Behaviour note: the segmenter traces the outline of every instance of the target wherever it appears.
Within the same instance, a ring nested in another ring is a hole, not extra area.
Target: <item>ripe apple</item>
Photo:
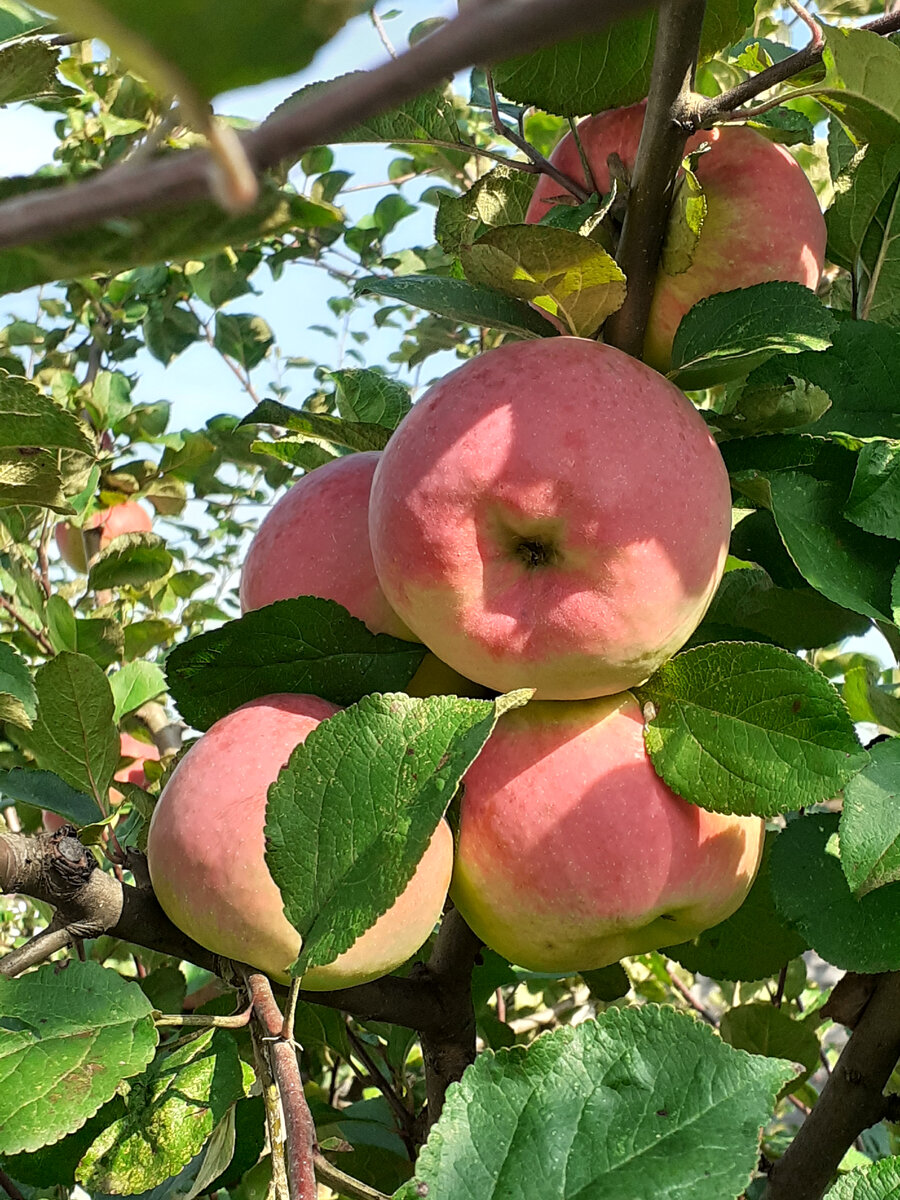
[[[143,788],[148,787],[148,781],[143,768],[147,760],[159,761],[160,756],[158,748],[152,743],[145,742],[124,731],[120,735],[120,756],[133,760],[115,772],[114,779],[134,783]],[[43,827],[48,832],[54,832],[67,823],[64,818],[44,809],[43,814]],[[117,789],[111,788],[110,799],[113,804],[119,804],[123,797]]]
[[[698,412],[675,386],[640,362],[611,347],[584,339],[557,337],[503,345],[472,360],[444,378],[417,402],[392,438],[376,470],[370,502],[370,535],[376,570],[389,604],[428,647],[459,673],[497,691],[533,686],[541,699],[579,699],[618,692],[643,681],[687,640],[704,614],[722,574],[730,535],[730,489],[724,463]]]
[[[823,268],[827,229],[814,191],[802,169],[785,148],[746,126],[723,126],[694,134],[687,142],[686,154],[706,142],[711,148],[697,159],[696,175],[706,193],[708,209],[690,267],[679,275],[660,271],[650,313],[644,351],[644,360],[661,371],[669,370],[672,342],[681,319],[696,302],[710,295],[773,280],[795,281],[815,290]],[[610,191],[609,154],[616,153],[629,171],[633,168],[646,107],[644,102],[587,118],[578,125],[578,133],[597,188],[602,195]],[[550,160],[571,178],[583,182],[585,175],[575,138],[569,132],[556,147]],[[536,223],[565,190],[550,176],[540,176],[525,219]]]
[[[451,897],[470,926],[492,949],[527,969],[565,972],[600,968],[625,956],[688,940],[739,908],[757,872],[765,830],[762,819],[711,813],[679,798],[657,775],[644,748],[642,714],[632,694],[626,693],[589,701],[533,703],[503,715],[483,751],[466,774]]]
[[[100,531],[97,552],[104,549],[114,538],[124,534],[136,532],[150,532],[152,528],[151,518],[138,502],[127,501],[95,513],[85,524],[84,529]],[[82,530],[66,522],[56,524],[55,537],[61,557],[72,568],[82,574],[86,573],[87,567]]]
[[[333,704],[310,695],[278,694],[251,701],[216,722],[180,761],[165,787],[153,813],[146,852],[152,883],[160,904],[172,921],[193,939],[219,955],[245,962],[283,981],[300,948],[300,937],[284,916],[281,895],[266,866],[264,829],[267,791],[292,751],[318,724],[340,710]],[[393,970],[421,948],[441,915],[452,869],[453,839],[446,822],[441,822],[407,887],[390,909],[333,963],[310,970],[303,978],[303,987],[315,990],[342,988],[369,981]]]
[[[379,452],[362,452],[343,456],[301,477],[273,506],[253,539],[244,564],[240,585],[240,600],[243,613],[286,599],[307,594],[336,600],[374,632],[416,640],[389,605],[376,578],[368,537],[368,507],[372,478],[380,456]]]

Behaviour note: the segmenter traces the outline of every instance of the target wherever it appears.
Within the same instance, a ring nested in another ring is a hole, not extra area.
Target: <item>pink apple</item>
[[[668,275],[661,268],[649,319],[644,358],[660,371],[668,371],[673,338],[683,316],[696,302],[710,295],[773,280],[795,281],[815,290],[824,264],[826,228],[816,195],[800,166],[785,148],[746,126],[723,126],[695,134],[687,141],[686,154],[706,142],[712,147],[698,159],[696,174],[707,196],[708,210],[690,268],[680,274]],[[616,153],[629,171],[633,168],[643,122],[645,103],[588,117],[577,128],[597,189],[602,195],[610,190],[609,154]],[[573,179],[584,181],[585,175],[575,138],[568,133],[554,150],[550,160]],[[549,176],[540,177],[525,219],[535,223],[565,190]]]
[[[267,790],[294,749],[318,725],[339,710],[327,701],[310,695],[279,694],[252,701],[216,722],[179,762],[155,807],[148,837],[147,855],[152,883],[160,904],[173,922],[193,939],[219,955],[243,961],[283,981],[300,948],[300,937],[284,916],[281,897],[264,861]],[[441,915],[452,868],[452,834],[442,820],[406,889],[387,912],[332,964],[312,969],[303,978],[303,987],[319,990],[347,987],[379,977],[403,963],[424,944]]]
[[[589,701],[534,703],[506,714],[466,775],[451,896],[469,925],[490,947],[517,964],[535,970],[565,972],[598,968],[630,955],[687,940],[736,911],[746,895],[758,868],[765,829],[762,819],[710,813],[679,798],[656,774],[643,745],[641,710],[632,695],[626,694]]]
[[[612,348],[590,340],[556,337],[508,344],[475,358],[441,380],[412,408],[384,452],[371,490],[370,533],[376,569],[388,602],[411,629],[441,659],[468,678],[498,691],[534,686],[540,699],[577,699],[613,693],[642,682],[689,638],[705,611],[722,575],[730,534],[730,489],[723,461],[698,412],[676,387],[645,365]]]
[[[249,549],[241,576],[240,597],[244,613],[280,600],[303,595],[314,595],[337,601],[376,633],[388,633],[397,637],[416,640],[388,603],[376,578],[368,537],[368,507],[372,478],[380,456],[378,452],[348,454],[305,475],[277,501],[261,525]]]
[[[85,530],[99,530],[98,552],[106,548],[115,537],[129,533],[152,532],[152,519],[138,502],[126,501],[95,513],[85,524]],[[72,568],[82,574],[86,573],[87,567],[82,530],[66,522],[56,524],[55,537],[61,557]]]

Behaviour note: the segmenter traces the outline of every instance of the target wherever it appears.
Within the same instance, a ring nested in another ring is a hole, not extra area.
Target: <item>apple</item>
[[[533,686],[541,699],[579,699],[615,693],[642,682],[689,639],[710,602],[723,572],[731,528],[729,483],[722,457],[697,410],[671,382],[621,351],[584,338],[556,337],[505,344],[468,362],[436,384],[416,403],[388,444],[375,471],[370,504],[370,535],[376,571],[390,606],[435,655],[464,676],[497,691]]]
[[[160,905],[178,928],[218,955],[245,962],[284,982],[301,946],[300,937],[284,916],[281,895],[266,866],[264,829],[267,791],[292,751],[315,727],[339,710],[334,704],[310,695],[276,694],[249,702],[215,723],[189,750],[168,780],[154,811],[148,835],[147,856],[152,884]],[[337,989],[369,981],[395,969],[423,946],[441,915],[452,869],[453,839],[447,823],[442,820],[407,887],[391,907],[347,951],[330,964],[310,970],[303,978],[303,987],[315,990]]]
[[[240,602],[244,613],[278,601],[303,595],[314,595],[338,601],[353,615],[364,621],[371,631],[416,640],[387,602],[376,577],[368,536],[368,507],[372,478],[380,456],[378,452],[362,452],[343,456],[301,477],[271,508],[251,543],[241,575]]]
[[[690,267],[679,275],[660,271],[650,313],[644,349],[644,360],[662,372],[669,369],[673,338],[682,318],[695,303],[710,295],[773,280],[795,281],[815,290],[824,265],[826,227],[815,192],[799,165],[785,148],[746,126],[723,126],[693,134],[687,141],[686,154],[707,142],[711,148],[697,159],[696,174],[707,196],[708,209]],[[644,102],[587,118],[578,125],[578,134],[597,189],[602,195],[610,191],[609,154],[616,153],[629,171],[633,168],[646,107]],[[526,222],[536,222],[566,191],[550,176],[540,176],[527,212]],[[576,140],[570,132],[559,142],[550,160],[572,179],[584,181],[585,175]]]
[[[113,779],[134,783],[143,788],[148,787],[148,781],[143,768],[145,760],[159,761],[160,756],[158,748],[152,743],[145,742],[124,731],[120,735],[120,756],[133,760],[117,770]],[[54,832],[67,823],[67,819],[43,809],[43,827],[48,832]],[[110,802],[116,806],[123,800],[122,793],[113,787],[110,791]]]
[[[726,918],[741,905],[757,872],[762,850],[765,823],[759,818],[717,814],[690,804],[671,791],[655,771],[644,747],[642,713],[633,695],[626,693],[585,702],[536,702],[505,714],[465,777],[451,898],[471,928],[496,952],[531,970],[568,972],[595,969],[634,954],[685,941]]]
[[[95,513],[85,524],[84,530],[99,531],[99,539],[96,552],[103,550],[114,538],[124,534],[136,532],[152,532],[152,519],[138,502],[126,501]],[[56,524],[55,537],[61,557],[71,568],[83,574],[88,570],[82,530],[65,521]]]

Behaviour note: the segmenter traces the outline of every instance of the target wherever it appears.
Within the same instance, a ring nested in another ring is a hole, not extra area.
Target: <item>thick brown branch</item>
[[[640,358],[678,166],[683,158],[689,128],[684,119],[693,79],[706,0],[663,0],[659,12],[659,21],[650,90],[617,257],[628,283],[625,303],[607,322],[604,332],[605,341]]]
[[[451,908],[446,912],[425,972],[427,978],[435,988],[444,1012],[443,1020],[433,1028],[421,1031],[422,1052],[426,1076],[426,1119],[429,1126],[440,1117],[447,1086],[460,1079],[465,1069],[475,1058],[475,1019],[471,991],[472,970],[483,944],[467,925],[456,909]]]
[[[728,117],[750,100],[779,84],[783,83],[821,62],[823,48],[820,40],[813,38],[807,46],[788,57],[715,97],[707,99],[696,97],[691,119],[693,129],[711,126],[715,122]],[[884,36],[900,30],[900,10],[883,15],[861,27],[869,31]]]
[[[471,64],[509,57],[568,36],[601,28],[619,17],[647,7],[647,0],[497,0],[490,4],[475,4],[396,59],[347,80],[341,87],[276,114],[242,139],[249,160],[258,171],[298,157],[305,149],[331,141],[362,120],[392,109]],[[0,203],[0,248],[10,247],[91,226],[108,219],[189,203],[212,195],[213,174],[210,156],[204,150],[174,154],[139,166],[118,166],[89,181]]]
[[[900,972],[880,976],[871,997],[826,1084],[817,1103],[785,1154],[772,1168],[765,1200],[821,1200],[841,1160],[861,1132],[884,1118],[889,1111],[884,1088],[900,1056]]]

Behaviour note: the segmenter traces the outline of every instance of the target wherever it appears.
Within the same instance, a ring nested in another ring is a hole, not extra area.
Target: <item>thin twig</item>
[[[799,19],[805,24],[810,31],[811,35],[810,47],[813,47],[821,49],[824,44],[824,38],[823,27],[812,17],[798,0],[787,0],[787,2],[796,14]]]
[[[21,974],[28,969],[45,961],[55,953],[72,945],[76,939],[68,928],[51,926],[29,939],[26,943],[10,952],[0,960],[0,977],[13,978]]]
[[[192,1026],[236,1029],[244,1027],[249,1024],[253,1011],[252,1004],[242,1012],[229,1016],[162,1014],[154,1019],[154,1025],[159,1026]]]
[[[43,632],[31,625],[14,604],[5,597],[0,596],[0,607],[7,612],[49,657],[53,657],[55,652],[51,643]]]
[[[356,1055],[360,1058],[367,1070],[371,1084],[380,1090],[399,1123],[402,1137],[411,1153],[409,1157],[414,1158],[415,1140],[413,1136],[413,1115],[402,1101],[391,1083],[380,1069],[361,1040],[349,1024],[346,1027],[348,1038]]]
[[[369,13],[371,22],[378,34],[383,46],[392,59],[397,57],[397,52],[391,41],[383,23],[380,17],[373,6]]]
[[[695,1011],[709,1024],[714,1028],[718,1028],[718,1021],[694,996],[672,968],[666,965],[666,972],[673,986],[691,1007]]]
[[[0,1168],[0,1186],[6,1193],[10,1200],[25,1200],[24,1196],[8,1175]],[[383,1200],[389,1200],[386,1196]]]

